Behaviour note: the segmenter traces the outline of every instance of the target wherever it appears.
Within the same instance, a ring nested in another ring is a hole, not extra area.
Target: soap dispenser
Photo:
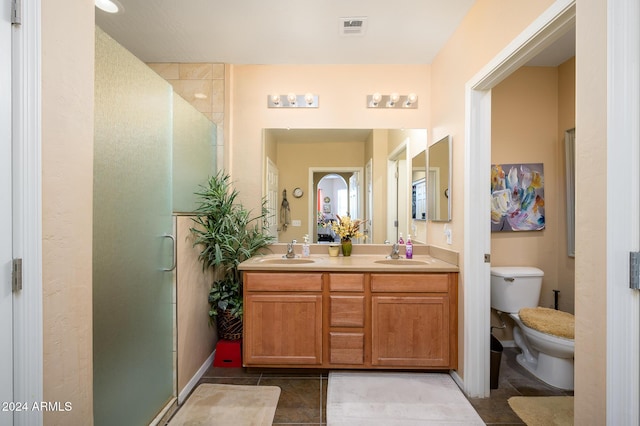
[[[310,252],[309,239],[308,234],[305,234],[303,238],[302,251],[302,257],[308,257],[310,256]]]
[[[408,237],[406,243],[405,251],[405,255],[406,259],[412,259],[413,253],[413,245],[412,243],[410,234],[408,234]]]
[[[405,244],[405,241],[404,241],[402,232],[400,232],[399,235],[398,244]]]

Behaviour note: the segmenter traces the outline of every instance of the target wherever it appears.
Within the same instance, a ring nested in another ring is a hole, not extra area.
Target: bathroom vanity
[[[240,265],[244,275],[244,315],[243,364],[247,367],[275,367],[353,369],[431,369],[444,370],[457,368],[457,297],[458,267],[431,256],[414,256],[413,260],[387,260],[379,254],[345,257],[313,256],[309,258],[285,259],[280,254],[252,259]]]

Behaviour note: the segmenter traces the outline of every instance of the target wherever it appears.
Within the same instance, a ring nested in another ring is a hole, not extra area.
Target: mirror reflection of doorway
[[[327,173],[318,182],[316,186],[317,212],[316,242],[339,242],[339,238],[332,229],[331,224],[337,220],[337,216],[346,216],[350,214],[349,207],[349,189],[346,181],[344,177],[336,173]]]

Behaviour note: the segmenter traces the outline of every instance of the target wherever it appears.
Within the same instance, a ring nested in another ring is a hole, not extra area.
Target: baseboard
[[[215,357],[215,348],[212,353],[185,386],[178,394],[178,404],[182,405],[193,389],[198,383],[200,379],[212,365]]]
[[[463,392],[464,394],[464,385],[463,381],[459,375],[456,370],[450,370],[450,375],[454,381]]]

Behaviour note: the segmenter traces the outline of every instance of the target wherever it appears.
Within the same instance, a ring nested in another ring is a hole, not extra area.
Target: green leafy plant
[[[215,278],[209,294],[209,302],[211,305],[210,316],[213,320],[220,313],[228,309],[236,318],[242,318],[242,274],[238,269],[238,265],[264,249],[273,241],[273,237],[263,232],[265,228],[268,212],[265,199],[263,200],[260,214],[255,215],[237,202],[238,192],[233,188],[229,174],[222,171],[209,178],[207,185],[201,186],[201,190],[195,193],[199,198],[199,206],[196,211],[195,226],[190,229],[195,236],[194,246],[200,246],[199,260],[203,263],[203,271],[213,267]]]

